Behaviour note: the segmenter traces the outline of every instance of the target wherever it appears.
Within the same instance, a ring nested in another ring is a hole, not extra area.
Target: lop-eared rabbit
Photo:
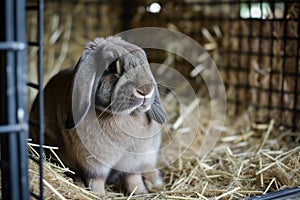
[[[145,52],[139,47],[129,43],[118,37],[105,38],[97,38],[87,44],[82,56],[75,67],[61,71],[49,81],[44,90],[45,120],[45,144],[59,147],[57,154],[67,167],[75,172],[81,182],[101,196],[105,195],[105,182],[114,181],[118,176],[124,184],[126,193],[130,193],[135,189],[135,194],[141,194],[146,193],[154,187],[162,185],[162,179],[157,168],[157,159],[161,141],[160,125],[166,122],[166,115],[161,103],[156,81],[151,73]],[[38,103],[36,98],[31,111],[31,120],[37,120],[38,108]],[[34,142],[38,141],[37,127],[31,126],[31,136]]]

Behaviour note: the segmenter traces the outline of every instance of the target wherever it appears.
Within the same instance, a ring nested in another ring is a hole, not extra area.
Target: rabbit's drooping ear
[[[147,112],[148,116],[152,119],[156,121],[161,124],[165,123],[167,120],[166,112],[164,110],[161,103],[157,87],[155,90],[155,98],[153,103],[151,107]]]
[[[68,117],[65,125],[68,130],[74,128],[83,121],[84,118],[87,114],[90,108],[92,103],[92,99],[94,84],[96,76],[96,72],[100,74],[105,70],[100,67],[104,64],[99,62],[100,61],[97,55],[99,52],[99,47],[105,42],[105,38],[95,38],[94,40],[87,43],[86,48],[77,64],[75,68],[75,74],[73,80],[72,106],[72,110]]]
[[[75,128],[84,118],[90,109],[93,89],[95,79],[96,71],[96,64],[94,59],[90,50],[85,50],[82,56],[78,62],[75,69],[75,74],[73,80],[72,97],[72,110],[69,114],[66,123],[66,128],[69,129]],[[76,110],[73,109],[76,108]]]

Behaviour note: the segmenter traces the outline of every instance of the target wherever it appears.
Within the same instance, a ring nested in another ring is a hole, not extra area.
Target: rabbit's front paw
[[[102,178],[93,178],[95,179],[90,179],[89,186],[91,190],[91,191],[95,192],[101,197],[105,196],[105,180]]]
[[[134,173],[130,174],[127,174],[125,178],[126,188],[126,192],[127,194],[131,194],[134,190],[134,194],[147,194],[148,192],[148,190],[146,188],[142,179],[142,175],[138,173]]]
[[[155,189],[153,190],[160,189],[161,189],[163,185],[163,180],[161,176],[159,171],[157,170],[154,171],[143,173],[143,177],[144,181],[145,184],[147,189],[150,190]]]

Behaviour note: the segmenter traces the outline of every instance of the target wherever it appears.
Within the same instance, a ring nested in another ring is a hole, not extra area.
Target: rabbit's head
[[[114,114],[123,114],[128,115],[135,112],[139,113],[143,112],[147,113],[150,118],[162,124],[166,121],[166,115],[161,103],[156,82],[151,72],[150,67],[145,52],[137,46],[127,42],[118,37],[110,37],[106,39],[98,38],[86,45],[86,49],[76,66],[75,70],[75,74],[73,82],[73,94],[72,103],[78,105],[78,110],[75,115],[71,113],[68,118],[66,125],[68,129],[76,127],[84,118],[94,104],[96,109],[110,112]]]

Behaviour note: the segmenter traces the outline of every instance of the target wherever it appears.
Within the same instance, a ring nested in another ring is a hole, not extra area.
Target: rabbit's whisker
[[[99,115],[97,113],[97,118],[92,122],[90,123],[94,123],[100,119],[100,117],[104,114],[102,113],[109,111],[107,112],[111,112],[109,110],[110,106],[114,103],[112,101],[108,106],[103,109],[102,108],[98,108],[102,111]]]
[[[111,106],[113,103],[112,101],[108,106],[104,108],[100,114],[99,113],[98,118],[105,112],[108,111],[108,110]]]
[[[173,86],[165,84],[160,84],[159,83],[158,88],[162,88],[165,89],[165,88],[170,90],[174,90],[172,89],[179,91],[177,90],[182,91],[186,91],[183,89],[178,88],[178,86]]]
[[[111,114],[110,119],[107,120],[111,120],[115,115],[118,111],[120,107],[123,103],[124,102],[126,101],[124,99],[118,106],[115,110],[116,111],[109,111],[112,115]],[[98,121],[103,114],[105,112],[112,106],[115,101],[113,101],[103,110],[102,111],[97,117],[97,119]]]
[[[174,138],[172,135],[171,129],[167,126],[163,126],[165,127],[165,132],[164,130],[165,133],[168,137],[169,141],[172,141]],[[161,128],[162,128],[162,127],[161,126]]]
[[[160,90],[159,94],[163,95],[167,95],[171,92],[161,92]]]

